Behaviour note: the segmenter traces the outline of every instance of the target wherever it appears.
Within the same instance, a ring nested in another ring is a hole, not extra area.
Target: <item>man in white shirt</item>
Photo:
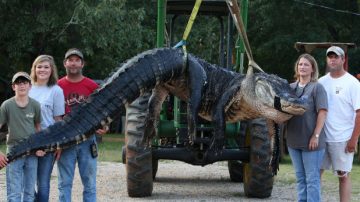
[[[339,187],[340,201],[345,202],[350,201],[351,195],[351,182],[350,177],[355,149],[357,144],[360,132],[360,84],[358,80],[346,71],[343,67],[345,60],[345,55],[343,50],[339,47],[335,46],[331,46],[326,52],[326,60],[329,73],[319,79],[319,81],[324,87],[327,93],[328,101],[328,111],[325,123],[326,147],[321,173],[323,173],[324,169],[332,169],[339,179]]]

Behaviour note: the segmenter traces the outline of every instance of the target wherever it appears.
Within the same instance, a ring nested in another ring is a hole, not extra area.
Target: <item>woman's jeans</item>
[[[55,157],[54,153],[49,153],[42,157],[38,157],[38,168],[37,173],[38,171],[37,186],[37,194],[36,196],[37,202],[47,202],[49,201],[50,183],[51,175],[53,168]]]
[[[295,170],[297,186],[298,201],[301,202],[313,202],[311,201],[317,202],[321,201],[321,189],[320,174],[320,170],[325,150],[325,149],[313,151],[305,151],[298,149],[293,149],[288,146],[288,150]]]
[[[58,162],[58,169],[59,177],[58,181],[59,197],[60,202],[71,202],[71,194],[74,176],[75,166],[77,161],[80,175],[83,186],[83,201],[88,202],[96,202],[96,182],[97,162],[97,158],[92,157],[90,148],[92,144],[96,143],[95,134],[88,139],[88,140],[77,145],[69,148],[62,151],[61,156]]]
[[[8,165],[6,169],[7,199],[8,202],[17,202],[21,201],[28,202],[33,202],[35,199],[35,185],[37,174],[37,170],[38,158],[32,155],[30,156],[24,157],[12,162]]]

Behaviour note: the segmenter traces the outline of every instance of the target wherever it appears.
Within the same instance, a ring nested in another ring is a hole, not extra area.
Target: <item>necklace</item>
[[[299,85],[300,82],[297,82],[295,89],[295,92],[297,96],[298,96],[298,98],[302,97],[305,92],[306,86],[307,88],[309,82],[303,86],[300,85],[302,84]],[[300,91],[302,88],[301,94],[299,95],[297,95],[298,93],[298,87]]]

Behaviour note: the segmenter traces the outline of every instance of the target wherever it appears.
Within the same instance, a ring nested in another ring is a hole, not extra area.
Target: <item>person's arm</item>
[[[5,154],[3,154],[0,150],[0,169],[6,166],[8,161],[8,160]]]
[[[55,157],[55,160],[59,160],[61,155],[62,150],[61,149],[57,149],[54,153]],[[61,121],[63,118],[63,116],[55,116],[53,117],[55,121],[56,122]]]
[[[35,132],[37,132],[41,131],[41,127],[40,123],[35,123]]]
[[[0,150],[0,169],[5,167],[7,164],[8,160],[5,154],[3,154]],[[3,124],[0,124],[0,128],[2,128]]]
[[[345,152],[349,153],[357,151],[356,150],[356,145],[357,145],[360,132],[360,109],[358,109],[357,111],[356,109],[356,114],[353,132],[351,137],[347,144],[346,149],[345,147]]]
[[[41,157],[45,155],[47,153],[42,150],[39,150],[35,152],[36,156]],[[41,127],[40,123],[35,123],[35,131],[37,132],[41,131]]]
[[[108,124],[104,124],[102,127],[102,128],[96,130],[95,133],[101,135],[103,135],[107,133],[109,129],[109,125]],[[100,86],[93,80],[90,81],[92,82],[88,84],[91,86],[93,92]]]
[[[61,118],[64,116],[55,116],[53,117],[55,121],[56,122],[60,121],[64,118]]]
[[[318,111],[317,118],[316,126],[313,133],[313,134],[310,139],[309,145],[309,149],[311,150],[315,150],[318,146],[319,140],[321,133],[321,131],[324,125],[326,119],[327,111],[326,109],[321,109]],[[316,137],[317,136],[319,137]]]

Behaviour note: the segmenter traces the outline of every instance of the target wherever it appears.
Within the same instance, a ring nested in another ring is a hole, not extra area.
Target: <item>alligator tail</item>
[[[33,154],[40,149],[49,152],[59,149],[64,149],[70,146],[83,142],[99,128],[103,125],[111,121],[125,106],[133,101],[142,94],[152,89],[157,85],[178,77],[184,73],[184,57],[181,49],[174,49],[165,48],[161,49],[155,49],[146,51],[130,59],[121,66],[117,71],[113,73],[99,89],[91,95],[87,101],[81,104],[61,121],[54,124],[46,129],[34,134],[31,134],[29,138],[20,142],[11,148],[9,148],[8,155],[9,162],[15,160],[20,157]]]

